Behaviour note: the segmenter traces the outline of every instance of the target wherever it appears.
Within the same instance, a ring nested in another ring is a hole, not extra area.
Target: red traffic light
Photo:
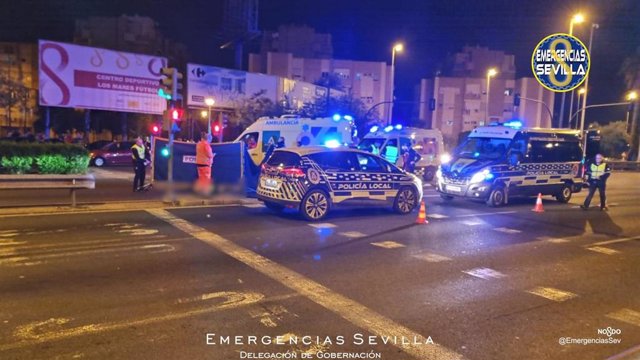
[[[160,126],[156,124],[154,124],[153,126],[152,124],[151,130],[153,134],[158,134],[160,131]]]
[[[220,131],[220,127],[219,125],[215,125],[214,128],[214,132],[217,133]]]
[[[172,120],[177,121],[181,120],[183,113],[184,112],[180,109],[172,109],[170,112],[170,113]]]

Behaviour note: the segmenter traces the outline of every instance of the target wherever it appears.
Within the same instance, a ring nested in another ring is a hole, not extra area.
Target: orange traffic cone
[[[539,193],[537,198],[535,206],[532,210],[532,211],[537,212],[544,212],[541,193]]]
[[[426,208],[424,200],[421,203],[418,216],[416,222],[416,224],[428,224],[428,222],[426,216]]]

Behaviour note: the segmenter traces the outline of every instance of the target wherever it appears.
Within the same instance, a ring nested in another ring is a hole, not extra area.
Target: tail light
[[[297,177],[304,177],[305,174],[304,173],[302,169],[295,167],[290,167],[288,168],[283,168],[281,171],[282,174],[286,176]]]

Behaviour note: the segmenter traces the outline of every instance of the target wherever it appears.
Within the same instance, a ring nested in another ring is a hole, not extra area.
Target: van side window
[[[554,147],[554,142],[550,141],[531,141],[529,145],[530,146],[529,157],[530,162],[538,163],[551,162],[556,162],[556,159]]]
[[[582,157],[582,152],[580,146],[578,142],[557,142],[557,151],[558,161],[563,162],[576,162],[581,161]]]
[[[581,157],[581,150],[579,145],[576,141],[571,142],[567,141],[532,141],[530,151],[530,161],[535,162],[573,162],[580,161]]]

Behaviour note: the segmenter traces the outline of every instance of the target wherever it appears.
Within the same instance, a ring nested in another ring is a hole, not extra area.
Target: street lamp
[[[488,124],[489,120],[489,107],[490,101],[489,103],[490,97],[489,98],[490,93],[490,80],[491,78],[496,76],[498,73],[497,69],[493,68],[490,68],[487,72],[487,91],[486,89],[487,97],[487,103],[485,109],[485,124]]]
[[[214,104],[215,104],[215,100],[212,98],[206,98],[205,101],[205,103],[208,107],[208,134],[210,138],[211,136],[211,109]]]
[[[579,24],[585,22],[585,17],[580,13],[576,13],[571,17],[569,29],[569,35],[573,35],[573,30],[574,24]],[[561,103],[559,123],[559,127],[562,128],[564,124],[564,108],[565,102],[566,92],[563,92],[561,98]],[[569,122],[570,122],[572,111],[573,113],[573,107],[574,93],[575,92],[571,91],[571,97],[569,115]]]
[[[405,46],[401,43],[397,43],[393,46],[392,51],[391,74],[391,96],[389,108],[387,117],[388,121],[388,124],[391,124],[394,99],[395,85],[395,57],[397,52],[403,52]]]

